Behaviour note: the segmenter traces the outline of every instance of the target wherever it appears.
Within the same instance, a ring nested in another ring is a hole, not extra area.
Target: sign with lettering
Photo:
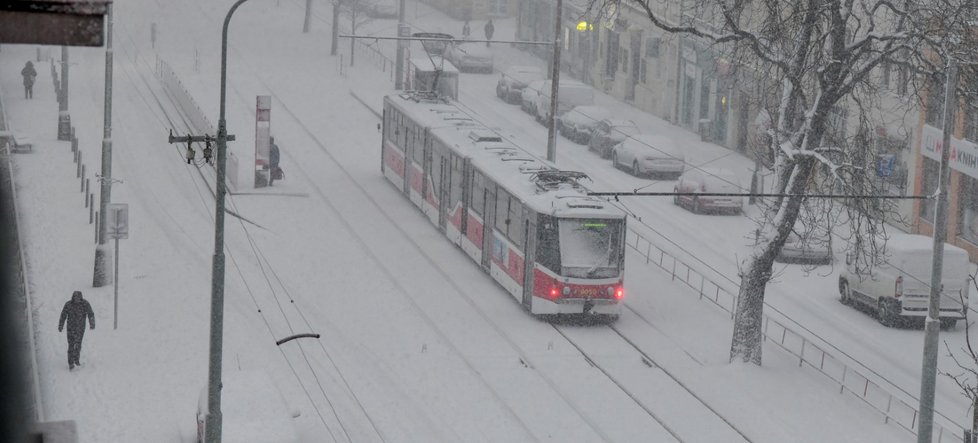
[[[950,139],[949,165],[953,169],[974,178],[978,179],[978,145],[970,141],[966,140],[958,139],[952,136]],[[921,151],[924,156],[939,162],[941,157],[943,131],[930,125],[924,125],[921,141]]]

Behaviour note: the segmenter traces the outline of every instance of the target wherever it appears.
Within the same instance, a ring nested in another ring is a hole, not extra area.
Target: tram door
[[[439,205],[438,222],[439,230],[444,232],[446,228],[448,206],[450,205],[451,175],[451,161],[450,154],[446,152],[439,152],[439,185],[438,194]]]
[[[493,245],[493,235],[492,231],[495,223],[495,184],[487,181],[486,185],[483,191],[484,195],[482,212],[484,218],[483,233],[482,258],[481,262],[483,267],[488,270],[490,267],[490,258]]]
[[[410,128],[406,125],[403,128],[405,139],[404,137],[403,150],[404,155],[403,164],[403,193],[410,199],[410,194],[411,190],[410,183],[410,176],[413,170],[412,166],[413,150],[412,136]]]
[[[528,309],[532,309],[532,300],[534,285],[534,271],[536,244],[536,228],[535,224],[536,216],[529,208],[524,208],[525,219],[523,236],[524,240],[524,267],[523,294],[522,303]]]

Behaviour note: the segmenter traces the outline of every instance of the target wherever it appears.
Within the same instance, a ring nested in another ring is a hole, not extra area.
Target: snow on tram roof
[[[404,93],[386,97],[393,105],[411,116],[413,120],[424,126],[458,153],[469,159],[473,165],[537,212],[566,216],[624,218],[624,212],[604,200],[589,196],[579,181],[590,178],[582,172],[558,170],[552,163],[529,153],[478,121],[451,101],[428,93]]]

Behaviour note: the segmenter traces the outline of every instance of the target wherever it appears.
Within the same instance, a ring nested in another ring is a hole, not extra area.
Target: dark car
[[[560,134],[572,141],[578,144],[588,144],[590,140],[592,132],[599,122],[610,117],[610,111],[604,107],[593,105],[583,105],[574,107],[569,111],[559,116],[557,124]]]
[[[830,264],[833,260],[832,240],[830,233],[823,229],[805,234],[803,230],[801,235],[796,231],[790,232],[784,244],[779,253],[775,258],[776,261],[784,263],[807,264],[813,265],[820,264]],[[801,237],[806,234],[806,238]]]
[[[529,66],[512,66],[504,71],[497,83],[496,90],[497,97],[501,98],[506,102],[512,104],[520,104],[522,95],[522,90],[532,81],[546,79],[541,68]]]
[[[674,196],[674,203],[679,206],[687,208],[695,213],[719,212],[741,213],[743,206],[743,197],[735,196],[701,196],[695,194],[736,194],[744,191],[737,176],[730,170],[722,168],[711,168],[707,167],[687,170],[680,176],[674,189],[678,193],[687,194]]]
[[[588,144],[589,150],[596,152],[603,158],[609,158],[610,156],[612,147],[620,143],[629,137],[639,134],[640,130],[634,122],[629,120],[606,119],[601,121],[595,126]]]

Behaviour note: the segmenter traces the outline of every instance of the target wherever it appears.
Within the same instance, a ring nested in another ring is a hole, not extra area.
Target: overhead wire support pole
[[[104,115],[101,165],[99,215],[107,214],[107,209],[111,199],[112,173],[112,154],[111,125],[113,52],[112,45],[112,4],[107,4],[106,23],[105,85],[104,100]],[[111,276],[107,252],[109,248],[106,240],[107,226],[102,221],[105,217],[101,217],[96,227],[98,234],[98,242],[95,253],[93,283],[93,287],[101,287],[108,284],[110,280],[115,280]]]
[[[947,232],[948,191],[950,171],[949,165],[951,136],[953,125],[954,108],[957,104],[956,94],[958,62],[952,59],[948,64],[945,91],[945,100],[943,114],[943,129],[941,151],[941,159],[939,167],[939,183],[936,195],[937,199],[933,229],[933,253],[928,312],[925,322],[925,332],[922,363],[920,402],[919,406],[920,418],[918,433],[918,443],[928,443],[932,441],[935,392],[940,321],[939,319],[942,282],[944,244]]]
[[[548,134],[547,153],[547,160],[556,164],[556,121],[557,117],[560,67],[561,43],[561,38],[562,0],[556,0],[556,9],[554,19],[554,36],[551,67],[551,82],[550,105],[547,117]]]

